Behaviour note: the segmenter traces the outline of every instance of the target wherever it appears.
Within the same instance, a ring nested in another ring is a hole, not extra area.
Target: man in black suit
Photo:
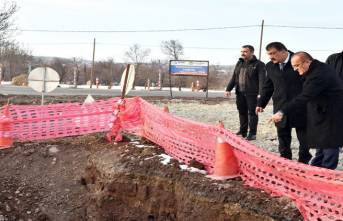
[[[339,157],[339,149],[343,144],[343,137],[341,133],[343,122],[343,84],[333,69],[326,64],[314,59],[307,52],[297,52],[292,57],[291,62],[294,69],[298,71],[300,75],[305,77],[302,92],[291,101],[282,105],[278,111],[272,117],[272,121],[276,123],[280,122],[284,118],[302,106],[307,105],[307,132],[308,144],[312,147],[316,148],[316,154],[310,165],[331,169],[336,169]]]
[[[271,98],[273,99],[273,113],[275,113],[285,104],[301,93],[303,81],[297,71],[293,70],[290,60],[293,55],[293,53],[286,48],[281,42],[272,42],[265,47],[271,61],[266,64],[267,75],[262,90],[261,95],[256,108],[256,113],[263,112],[263,110]],[[310,160],[312,156],[309,151],[306,139],[306,104],[291,112],[279,122],[275,123],[279,142],[279,151],[282,158],[292,159],[291,142],[291,131],[294,127],[299,141],[299,156],[298,161],[307,164]]]
[[[336,72],[342,81],[343,81],[343,51],[339,53],[336,53],[332,54],[327,58],[326,63],[329,65],[333,68],[334,68]]]

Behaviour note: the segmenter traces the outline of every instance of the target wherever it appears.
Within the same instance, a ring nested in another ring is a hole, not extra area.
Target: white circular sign
[[[53,69],[48,67],[38,67],[31,71],[28,77],[28,85],[33,89],[38,92],[50,92],[54,90],[59,84],[59,82],[60,78],[58,73]]]

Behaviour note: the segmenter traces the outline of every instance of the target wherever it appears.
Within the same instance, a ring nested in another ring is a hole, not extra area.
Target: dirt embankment
[[[161,164],[161,149],[152,146],[136,147],[130,143],[114,149],[104,149],[94,154],[90,157],[86,175],[85,182],[90,194],[91,202],[88,208],[88,219],[93,220],[159,220],[167,221],[180,220],[184,221],[191,220],[244,220],[248,221],[255,220],[303,220],[292,202],[285,198],[272,198],[267,194],[255,189],[244,186],[243,182],[239,179],[224,181],[217,181],[207,178],[202,174],[181,170],[177,161],[173,160],[167,165]]]
[[[0,221],[19,220],[55,220],[59,221],[72,220],[162,220],[277,220],[302,220],[300,213],[289,199],[283,198],[273,198],[262,191],[244,186],[243,182],[239,179],[224,181],[214,181],[207,178],[202,174],[181,170],[177,161],[173,160],[167,165],[162,165],[160,156],[162,149],[144,140],[127,141],[119,144],[109,143],[103,139],[104,134],[94,134],[86,136],[72,137],[38,142],[16,143],[12,148],[0,150]],[[39,103],[39,98],[23,97],[25,103]],[[55,98],[49,102],[68,102],[67,98]],[[4,103],[5,99],[0,100]]]
[[[21,143],[17,143],[10,149],[2,150],[0,156],[1,176],[0,189],[0,219],[5,220],[135,220],[253,220],[303,220],[291,201],[284,198],[273,198],[259,190],[245,187],[242,180],[214,181],[207,178],[202,174],[180,170],[178,161],[172,161],[167,165],[161,164],[161,149],[150,144],[145,148],[133,143],[110,144],[103,140],[103,134],[97,134],[88,136],[60,139],[52,141]]]

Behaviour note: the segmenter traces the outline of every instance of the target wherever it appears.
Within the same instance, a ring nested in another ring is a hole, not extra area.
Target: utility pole
[[[259,54],[259,60],[261,60],[261,54],[262,46],[263,34],[264,24],[264,20],[262,20],[261,28],[260,39]]]
[[[74,61],[73,74],[73,78],[74,88],[77,88],[77,73],[76,60],[74,56]]]
[[[30,74],[32,67],[32,65],[30,61],[28,64],[28,74]]]
[[[158,84],[159,90],[162,90],[162,86],[163,82],[162,84],[162,78],[161,65],[160,58],[158,61]]]
[[[109,85],[110,83],[109,88],[110,89],[111,88],[114,82],[113,69],[113,63],[114,63],[112,59],[110,61],[110,80]]]
[[[93,46],[93,50],[92,63],[91,73],[90,84],[90,88],[92,88],[93,80],[94,68],[94,64],[95,50],[96,39],[94,38]]]
[[[0,64],[0,84],[1,86],[2,78],[2,64]]]
[[[84,62],[83,71],[84,75],[82,76],[85,76],[84,80],[87,84],[87,77],[86,79],[87,73],[87,68],[85,63]]]

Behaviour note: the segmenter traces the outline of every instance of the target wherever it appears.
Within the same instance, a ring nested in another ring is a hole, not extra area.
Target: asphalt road
[[[94,96],[120,96],[121,94],[120,89],[101,89],[91,88],[93,89],[87,88],[88,89],[80,88],[64,88],[58,87],[53,91],[44,95],[47,96],[56,96],[71,95],[69,96],[76,95],[86,95],[90,94]],[[41,95],[41,93],[35,91],[29,87],[23,86],[0,85],[0,94],[5,95]],[[143,90],[131,90],[127,96],[133,96],[150,97],[154,96],[159,97],[171,97],[170,90],[149,90],[151,91]],[[183,97],[192,98],[206,98],[206,92],[177,91],[172,91],[173,98]],[[209,91],[208,96],[210,98],[222,98],[224,93],[221,91]]]

